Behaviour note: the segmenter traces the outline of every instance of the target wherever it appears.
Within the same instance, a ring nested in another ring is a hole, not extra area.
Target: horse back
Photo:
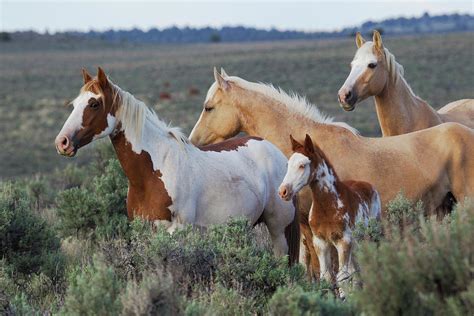
[[[250,140],[263,141],[263,139],[259,137],[253,136],[246,136],[242,137],[236,137],[225,140],[221,142],[216,143],[203,146],[198,146],[198,148],[202,151],[211,151],[216,152],[229,151],[233,151],[237,150],[241,147],[247,146],[247,145]]]

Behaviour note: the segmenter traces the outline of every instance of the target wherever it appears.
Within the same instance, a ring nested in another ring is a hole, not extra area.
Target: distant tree
[[[0,41],[3,42],[8,42],[12,40],[11,34],[7,32],[0,32]]]
[[[212,33],[214,34],[211,34],[210,38],[210,42],[215,43],[221,42],[221,38],[220,34],[216,33]]]

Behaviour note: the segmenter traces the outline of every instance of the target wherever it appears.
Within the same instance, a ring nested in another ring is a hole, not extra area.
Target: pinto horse
[[[288,202],[307,184],[311,189],[313,202],[309,214],[309,223],[313,237],[312,241],[319,250],[318,255],[320,267],[320,278],[331,282],[333,278],[331,274],[333,270],[331,262],[330,246],[334,246],[338,254],[338,265],[339,269],[336,279],[338,283],[350,278],[355,271],[352,253],[353,245],[352,230],[357,222],[362,222],[366,227],[370,218],[379,219],[381,210],[379,194],[372,185],[366,182],[349,180],[341,181],[329,160],[318,146],[313,144],[311,137],[307,133],[303,146],[290,135],[293,153],[288,162],[287,172],[279,190],[280,197]]]
[[[238,77],[219,74],[216,70],[214,74],[215,81],[209,89],[199,119],[191,132],[190,139],[195,145],[203,145],[229,138],[243,132],[249,135],[259,136],[273,143],[289,158],[292,154],[291,145],[288,141],[288,135],[305,135],[307,132],[324,152],[333,165],[341,180],[356,179],[373,184],[381,196],[382,210],[402,189],[411,201],[423,200],[426,212],[433,212],[442,204],[447,193],[451,192],[457,201],[462,202],[467,197],[474,197],[474,131],[460,124],[446,123],[427,129],[399,136],[379,138],[368,138],[360,136],[344,123],[335,122],[303,98],[296,95],[290,95],[270,85],[250,82]],[[305,240],[311,240],[311,232],[307,221],[312,199],[310,189],[303,189],[300,194],[301,226]],[[315,250],[309,242],[307,252],[302,254],[306,260],[310,260],[315,271],[318,267]]]
[[[338,98],[343,110],[352,111],[358,103],[371,96],[375,97],[376,110],[383,136],[391,136],[403,134],[427,128],[447,122],[456,122],[474,129],[474,99],[465,99],[452,102],[437,111],[432,108],[427,102],[415,95],[403,76],[405,70],[395,59],[394,55],[384,46],[379,32],[374,31],[373,41],[366,42],[358,32],[356,38],[357,51],[351,65],[351,72],[338,93]]]
[[[55,141],[56,147],[60,154],[70,157],[74,156],[78,149],[97,139],[109,136],[129,182],[127,201],[128,216],[131,220],[136,216],[165,224],[171,232],[178,226],[187,223],[205,227],[210,225],[223,223],[234,217],[245,217],[253,224],[264,222],[268,228],[273,244],[274,253],[278,256],[289,254],[291,264],[297,261],[299,248],[299,225],[294,203],[280,200],[277,187],[283,178],[287,160],[280,150],[269,142],[255,137],[241,138],[202,148],[198,148],[191,144],[179,129],[169,127],[142,102],[110,81],[103,70],[99,68],[97,77],[93,78],[83,70],[84,84],[79,95],[73,102],[74,108]]]

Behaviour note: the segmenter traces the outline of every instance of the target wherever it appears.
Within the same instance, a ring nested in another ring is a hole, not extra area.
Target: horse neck
[[[435,110],[413,93],[403,77],[398,77],[393,80],[389,78],[386,85],[380,94],[375,96],[375,100],[376,110],[383,136],[390,136],[403,134],[436,125],[442,123]]]
[[[133,146],[126,136],[125,132],[121,131],[110,137],[118,158],[126,176],[129,180],[130,184],[134,186],[144,188],[149,181],[150,177],[158,173],[160,177],[165,170],[178,164],[183,164],[184,160],[178,152],[178,144],[173,144],[174,140],[169,139],[153,128],[151,122],[145,119],[144,126],[142,133],[143,135],[142,144]],[[176,169],[184,169],[182,168],[173,168]]]
[[[315,141],[324,140],[327,144],[335,137],[333,129],[338,127],[316,122],[298,113],[294,113],[287,108],[287,106],[272,98],[256,92],[244,90],[240,93],[237,99],[241,117],[241,131],[250,135],[262,137],[277,146],[287,157],[291,156],[292,152],[291,144],[289,140],[290,133],[295,137],[300,138],[310,131],[317,129],[317,136],[313,132],[312,136]],[[347,133],[352,134],[348,129]]]
[[[338,207],[342,203],[341,190],[343,185],[332,166],[328,163],[326,159],[321,157],[318,164],[314,168],[314,176],[309,185],[311,189],[313,198],[313,210],[319,213],[328,215],[335,213]],[[318,179],[318,168],[325,168],[324,163],[327,169]],[[331,178],[330,183],[327,179]],[[323,177],[327,177],[325,181]]]

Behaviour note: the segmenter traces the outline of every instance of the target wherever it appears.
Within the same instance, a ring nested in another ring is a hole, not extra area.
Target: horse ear
[[[290,133],[290,138],[292,149],[292,151],[294,151],[299,148],[303,146],[293,138],[291,134]]]
[[[221,74],[220,75],[215,66],[214,69],[214,76],[215,80],[218,84],[221,89],[226,90],[230,88],[229,82],[225,80]]]
[[[221,76],[225,78],[225,77],[229,77],[229,75],[225,72],[224,68],[221,67]]]
[[[307,133],[305,139],[305,143],[304,145],[306,150],[311,153],[314,153],[314,147],[313,142],[311,138]]]
[[[384,49],[383,48],[383,46],[382,39],[380,33],[376,30],[374,30],[373,35],[373,42],[376,48],[380,50]]]
[[[103,88],[107,87],[109,83],[107,76],[104,71],[101,67],[98,67],[98,73],[97,75],[100,86]]]
[[[356,42],[357,48],[359,48],[366,42],[364,38],[362,36],[360,32],[357,32],[356,35]]]
[[[85,68],[82,68],[83,82],[85,84],[86,84],[90,81],[92,80],[92,76],[89,74]]]

